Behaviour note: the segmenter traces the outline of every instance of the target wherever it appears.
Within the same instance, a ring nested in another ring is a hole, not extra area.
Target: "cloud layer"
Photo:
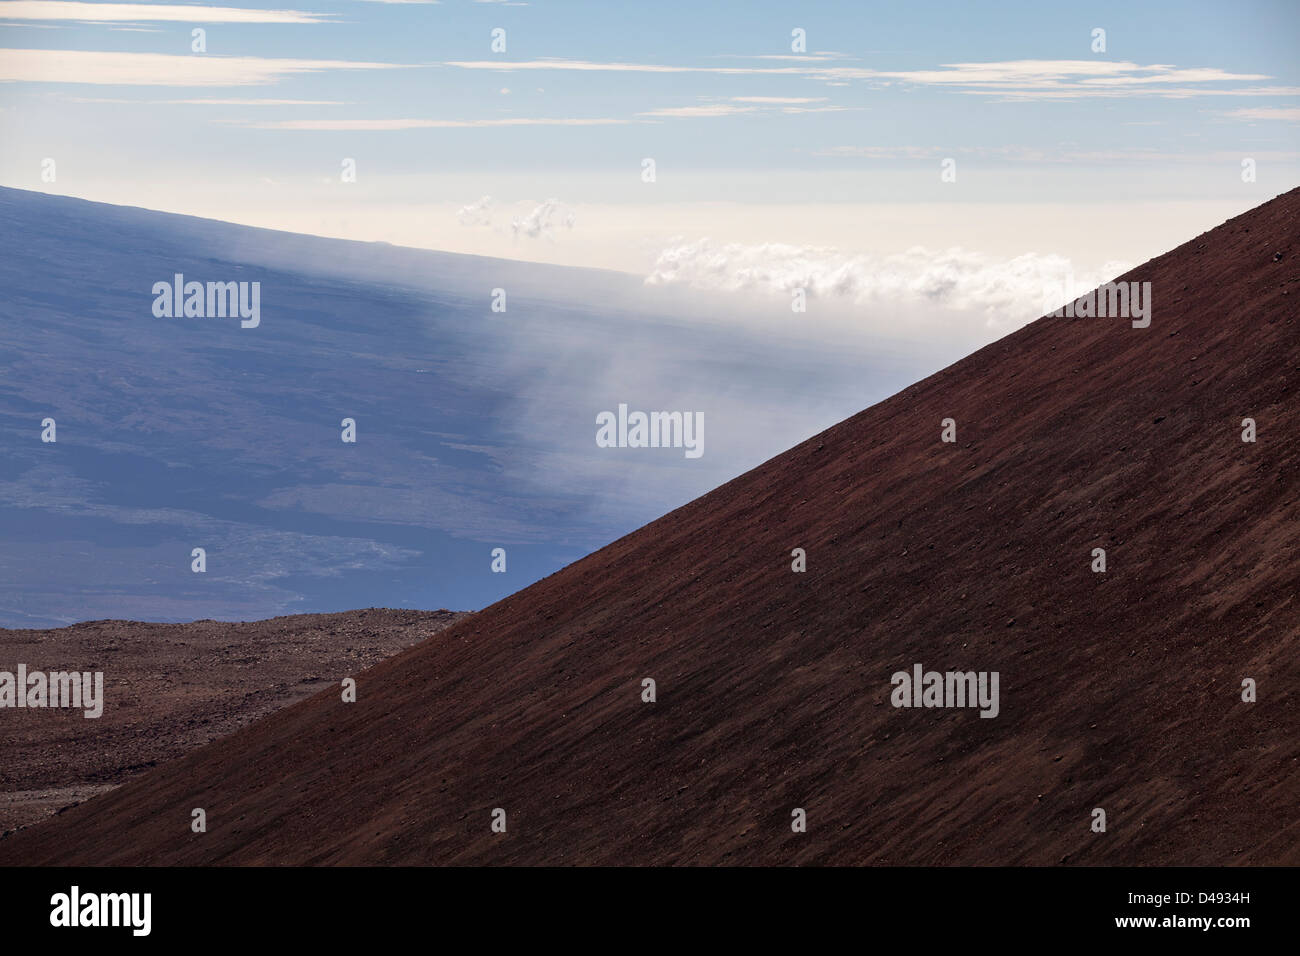
[[[683,284],[693,288],[721,292],[746,292],[789,299],[801,288],[810,300],[828,300],[865,307],[910,309],[921,306],[983,316],[986,328],[1005,333],[1045,313],[1056,288],[1084,291],[1129,269],[1131,264],[1109,261],[1096,271],[1075,270],[1073,263],[1063,256],[1028,253],[1005,260],[959,248],[938,251],[917,246],[895,255],[874,255],[848,252],[832,248],[771,243],[748,245],[738,243],[716,244],[707,238],[664,248],[645,282],[650,286]]]

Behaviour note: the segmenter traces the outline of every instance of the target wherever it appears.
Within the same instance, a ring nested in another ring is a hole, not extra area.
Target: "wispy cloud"
[[[758,106],[739,106],[723,103],[663,108],[641,112],[636,115],[655,117],[714,117],[757,112]]]
[[[352,105],[346,101],[246,98],[140,99],[100,97],[65,97],[67,102],[100,104],[169,105],[208,105],[231,106],[313,106]]]
[[[739,102],[772,105],[793,105],[817,103],[825,101],[827,97],[785,97],[763,96],[741,96],[729,98],[734,102]]]
[[[1300,108],[1243,108],[1231,111],[1227,115],[1234,118],[1252,120],[1275,120],[1291,122],[1300,122]]]
[[[1227,151],[1191,151],[1184,149],[1162,149],[1150,147],[1130,147],[1110,149],[1081,149],[1074,144],[1065,143],[1058,148],[1018,145],[987,146],[931,145],[841,145],[817,150],[812,153],[818,156],[880,160],[919,160],[964,156],[997,162],[1055,164],[1152,162],[1185,164],[1192,163],[1235,163],[1240,157],[1238,153]],[[1292,161],[1300,154],[1289,151],[1269,151],[1269,159]],[[1256,159],[1264,155],[1256,150]]]
[[[515,239],[524,238],[554,240],[555,230],[559,228],[572,229],[576,222],[576,214],[557,199],[549,199],[537,205],[525,216],[512,218],[511,231]]]
[[[349,101],[311,100],[303,99],[217,98],[197,98],[195,99],[178,99],[151,101],[158,104],[167,105],[208,105],[231,106],[327,106],[350,105]]]
[[[1157,97],[1167,99],[1182,99],[1210,96],[1250,97],[1263,96],[1300,96],[1300,87],[1241,87],[1225,89],[1197,87],[1154,88],[1146,86],[1104,88],[1088,87],[1063,87],[1059,89],[1002,89],[998,90],[982,89],[957,90],[961,94],[986,96],[994,94],[1007,101],[1026,100],[1071,100],[1085,98]]]
[[[478,200],[461,208],[456,217],[462,226],[492,226],[492,212],[493,202],[492,197],[485,195]]]
[[[241,86],[271,84],[288,75],[343,70],[366,70],[402,68],[396,64],[348,61],[238,57],[196,56],[145,53],[20,49],[0,49],[0,82],[75,83],[105,85],[191,86]]]
[[[707,67],[683,66],[660,64],[604,62],[581,60],[543,58],[538,60],[516,61],[491,60],[471,61],[445,61],[443,65],[465,69],[506,71],[525,70],[540,70],[594,72],[678,73],[755,74],[779,74],[796,75],[808,72],[802,68]]]
[[[867,108],[865,107],[851,107],[843,106],[825,105],[823,106],[785,106],[780,108],[779,112],[790,114],[817,113],[823,113],[849,111],[859,111]]]
[[[142,22],[231,23],[294,23],[299,24],[328,22],[336,14],[323,14],[289,10],[262,10],[233,7],[152,3],[103,3],[74,0],[3,0],[0,4],[0,20],[67,20],[87,22],[114,22],[119,21]]]
[[[847,54],[838,52],[827,51],[808,54],[766,54],[762,55],[746,54],[720,54],[717,58],[756,60],[791,61],[798,62],[819,62],[838,59],[854,59]]]
[[[264,129],[334,131],[368,131],[401,130],[427,128],[468,128],[530,126],[596,126],[626,124],[629,120],[609,118],[513,118],[470,120],[457,120],[405,118],[390,119],[342,119],[336,120],[318,119],[245,122],[235,124],[249,128]]]
[[[656,118],[705,118],[758,113],[804,113],[837,112],[857,108],[823,105],[797,105],[817,103],[818,99],[811,98],[753,97],[733,97],[730,102],[718,102],[687,106],[659,108],[640,112],[635,115]],[[735,105],[742,102],[746,105]]]
[[[525,204],[525,213],[511,217],[508,224],[508,232],[515,239],[543,239],[553,242],[558,228],[573,229],[576,222],[576,216],[573,210],[559,200],[551,198],[540,203],[534,202]],[[460,208],[457,214],[457,220],[462,226],[487,228],[504,235],[507,231],[507,226],[497,221],[495,213],[498,206],[490,196],[483,196],[478,200]]]
[[[1089,60],[1029,60],[942,64],[939,68],[905,71],[884,71],[860,66],[833,65],[811,58],[797,61],[797,65],[775,67],[755,66],[699,66],[542,58],[518,61],[485,60],[447,61],[443,65],[464,69],[505,71],[536,70],[588,72],[679,73],[734,75],[795,76],[838,83],[862,80],[873,84],[930,86],[979,95],[1043,99],[1130,96],[1183,97],[1217,93],[1221,95],[1257,95],[1270,88],[1256,88],[1245,91],[1186,85],[1254,82],[1270,79],[1269,75],[1232,72],[1216,68],[1181,68],[1164,64],[1143,65],[1125,61]]]
[[[841,145],[814,151],[814,155],[840,157],[852,157],[872,159],[893,159],[897,158],[920,159],[952,154],[961,150],[953,148],[905,145],[899,146],[865,145]]]

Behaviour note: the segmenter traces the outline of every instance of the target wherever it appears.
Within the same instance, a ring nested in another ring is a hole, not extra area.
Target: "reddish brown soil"
[[[1138,268],[1124,278],[1154,283],[1153,325],[1134,330],[1126,319],[1042,319],[362,675],[359,702],[344,705],[333,687],[0,843],[0,863],[600,864],[1145,864],[1300,863],[1300,520],[1300,248],[1300,191],[1292,191]],[[983,720],[972,710],[894,709],[889,675],[920,661],[928,668],[999,671],[1002,714]],[[939,442],[942,418],[958,420],[958,444]],[[191,808],[207,809],[208,833],[190,832]],[[791,808],[807,808],[808,833],[791,832]],[[1258,420],[1259,442],[1241,442],[1241,418]],[[641,678],[657,680],[658,703],[641,703]],[[792,548],[807,548],[808,572],[791,573]],[[1092,548],[1107,548],[1109,571],[1090,571]],[[490,813],[506,808],[508,833],[491,833]],[[1245,677],[1259,682],[1258,703],[1240,700]],[[1107,811],[1107,832],[1089,830],[1094,807]]]
[[[138,773],[227,734],[287,704],[298,701],[428,637],[463,617],[464,613],[371,609],[337,614],[297,615],[250,623],[197,622],[185,624],[151,624],[111,620],[88,622],[56,630],[0,630],[0,670],[14,671],[20,662],[32,670],[103,671],[106,703],[102,717],[86,720],[81,711],[0,709],[0,832],[36,822],[71,804],[113,788]]]

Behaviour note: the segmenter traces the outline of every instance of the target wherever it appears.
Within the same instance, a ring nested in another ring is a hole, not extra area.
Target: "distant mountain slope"
[[[145,624],[127,621],[93,621],[55,630],[0,630],[0,671],[14,672],[20,662],[30,671],[101,670],[108,699],[99,718],[87,719],[76,711],[0,710],[0,807],[0,832],[33,823],[92,794],[109,790],[148,768],[176,757],[345,678],[434,634],[467,615],[461,612],[370,609],[325,615],[303,615],[229,624],[209,620],[182,624]]]
[[[633,276],[316,238],[0,188],[0,493],[0,626],[41,627],[102,618],[146,620],[255,619],[293,611],[331,611],[369,605],[476,608],[506,595],[736,474],[917,375],[915,360],[789,340],[797,326],[779,335],[750,334],[711,320],[691,298],[644,291]],[[637,408],[701,409],[709,416],[706,455],[692,462],[673,449],[608,450],[595,445],[595,415],[622,402]],[[244,282],[259,289],[258,319],[155,315],[155,285]],[[505,574],[490,570],[495,546],[509,554]],[[203,575],[190,569],[194,548],[207,552]],[[343,442],[344,419],[355,421],[356,443]],[[503,290],[506,312],[493,312],[494,289]],[[42,441],[47,418],[55,422],[54,443]]]
[[[1152,282],[1154,321],[1144,330],[1121,318],[1045,318],[933,375],[362,675],[355,705],[328,690],[0,843],[0,864],[930,863],[1107,864],[1300,863],[1300,653],[1300,521],[1299,191],[1291,191],[1135,269],[1126,279]],[[891,707],[891,674],[923,667],[1000,673],[1000,713],[986,720],[972,710]],[[207,833],[189,831],[193,807],[207,810]],[[940,442],[942,419],[956,420],[957,443]],[[807,549],[807,572],[791,572],[792,549]],[[507,811],[507,833],[489,830],[494,808]],[[793,809],[807,810],[807,833],[791,832]],[[1258,442],[1241,441],[1244,417],[1258,422]],[[657,681],[657,703],[642,702],[642,679]],[[1257,681],[1258,702],[1242,702],[1242,680]],[[1093,572],[1093,548],[1106,549],[1107,571]],[[1106,833],[1091,831],[1095,808],[1107,812]]]

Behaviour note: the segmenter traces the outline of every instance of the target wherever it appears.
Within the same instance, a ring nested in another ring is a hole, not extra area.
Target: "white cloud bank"
[[[903,252],[886,255],[848,252],[828,247],[771,243],[752,245],[737,243],[717,244],[706,238],[665,248],[645,281],[647,285],[682,285],[707,291],[756,293],[790,300],[796,289],[804,289],[809,300],[829,300],[874,310],[900,308],[912,313],[916,306],[982,317],[985,328],[1001,333],[1015,329],[1065,301],[1066,295],[1052,305],[1057,290],[1070,289],[1071,298],[1132,268],[1130,263],[1109,261],[1096,270],[1076,270],[1070,259],[1058,255],[1029,253],[1006,259],[954,247],[941,251],[915,246]]]

